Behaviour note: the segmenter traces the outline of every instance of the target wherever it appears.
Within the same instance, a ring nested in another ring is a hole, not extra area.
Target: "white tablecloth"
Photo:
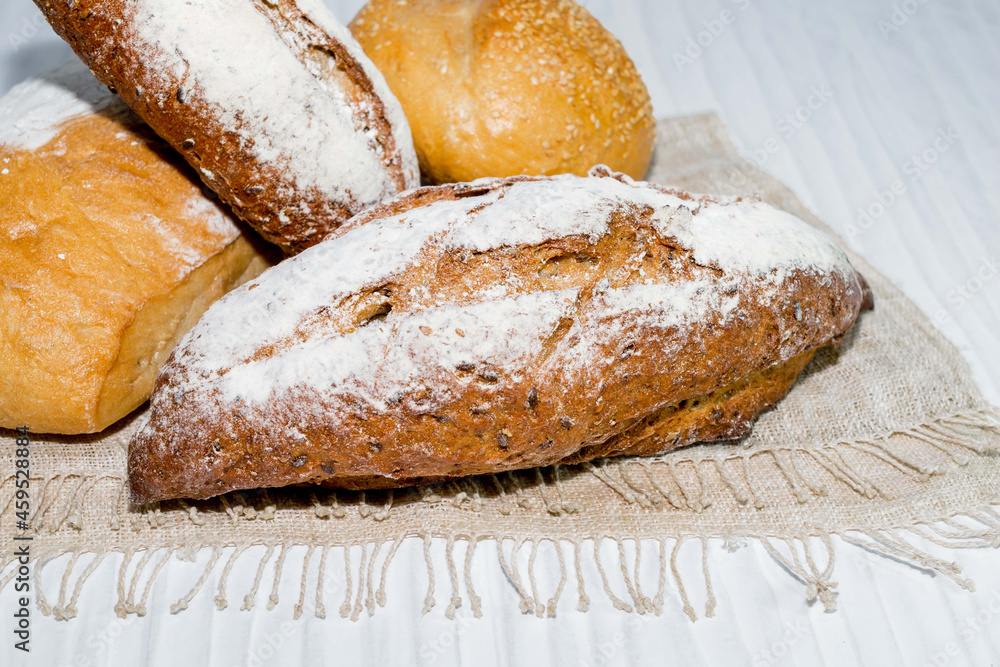
[[[658,116],[718,111],[746,155],[793,188],[800,198],[918,303],[961,350],[990,402],[1000,404],[1000,177],[1000,4],[987,0],[837,0],[596,0],[583,3],[623,41],[648,84]],[[229,579],[230,607],[215,610],[212,579],[184,613],[170,615],[168,606],[187,591],[210,554],[200,553],[197,563],[171,562],[152,589],[149,616],[120,620],[112,611],[119,558],[109,556],[84,588],[78,618],[66,623],[35,615],[30,660],[12,648],[12,587],[0,595],[0,665],[354,664],[491,665],[555,663],[584,665],[653,664],[704,665],[986,665],[1000,662],[1000,553],[976,550],[956,554],[979,589],[970,595],[948,580],[838,544],[839,612],[805,604],[802,588],[761,549],[752,545],[732,552],[712,543],[708,559],[720,604],[715,618],[688,622],[671,590],[662,617],[627,615],[613,609],[602,594],[593,594],[590,612],[576,612],[576,595],[565,593],[554,620],[521,615],[515,593],[497,565],[495,548],[480,546],[473,563],[474,580],[485,609],[480,620],[461,607],[454,622],[443,616],[450,588],[438,577],[438,607],[420,617],[427,581],[420,542],[407,541],[390,570],[387,607],[352,624],[337,614],[345,582],[333,574],[327,592],[328,619],[290,619],[299,588],[301,558],[289,557],[276,610],[265,611],[263,591],[252,613],[238,610],[255,572],[256,558],[241,559]],[[0,8],[0,95],[24,77],[45,71],[70,55],[28,0],[4,0]],[[539,557],[539,586],[548,592],[556,588],[558,568]],[[328,2],[342,21],[350,20],[360,1]],[[438,572],[447,572],[441,544],[433,550]],[[58,588],[57,574],[42,578],[51,598]],[[693,551],[680,564],[698,572]],[[700,610],[704,594],[695,587],[692,603]],[[929,552],[950,559],[955,557],[929,544]],[[656,563],[652,547],[643,562]]]

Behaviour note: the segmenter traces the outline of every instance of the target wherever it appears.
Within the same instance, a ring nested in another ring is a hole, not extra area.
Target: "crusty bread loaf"
[[[149,422],[129,445],[131,498],[138,503],[180,497],[204,498],[232,490],[317,482],[350,488],[384,487],[626,453],[655,453],[701,439],[732,438],[746,431],[758,413],[784,393],[816,348],[835,342],[852,326],[865,297],[864,282],[834,243],[796,218],[756,201],[715,201],[640,183],[597,169],[592,177],[524,177],[418,189],[352,219],[337,236],[277,266],[214,305],[178,346],[157,380]]]
[[[35,0],[55,29],[65,38],[101,80],[118,91],[131,108],[195,167],[206,184],[262,235],[292,254],[318,241],[352,215],[407,188],[419,185],[417,163],[406,119],[384,81],[344,26],[340,25],[319,0],[246,0],[235,2],[207,0]]]
[[[481,177],[574,173],[581,176],[598,163],[640,179],[644,177],[652,155],[655,127],[649,95],[636,69],[619,42],[585,9],[572,0],[424,0],[419,2],[371,0],[349,25],[367,54],[382,71],[409,119],[423,174],[434,183],[469,181]]]
[[[208,196],[186,164],[78,61],[42,79],[21,83],[0,101],[0,427],[26,426],[36,432],[77,433],[98,431],[118,420],[148,399],[158,371],[178,338],[226,291],[259,274],[268,264],[255,246],[266,245],[244,233],[223,206]]]

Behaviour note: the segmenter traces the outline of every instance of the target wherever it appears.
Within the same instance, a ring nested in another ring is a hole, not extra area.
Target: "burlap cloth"
[[[446,615],[467,602],[478,616],[481,607],[467,565],[478,540],[500,540],[499,560],[527,613],[552,614],[564,589],[575,590],[581,610],[601,590],[622,611],[660,613],[666,595],[673,595],[692,619],[696,616],[675,563],[681,544],[715,538],[759,540],[775,558],[806,585],[806,597],[834,607],[832,536],[942,574],[969,588],[956,565],[932,558],[912,545],[914,535],[953,547],[1000,546],[1000,458],[1000,413],[983,401],[961,356],[902,293],[858,255],[851,254],[852,263],[867,277],[876,296],[876,310],[864,314],[838,350],[822,351],[782,402],[762,417],[743,441],[689,447],[657,458],[607,460],[574,467],[559,466],[401,491],[366,494],[301,490],[237,493],[205,503],[172,502],[141,511],[130,507],[123,490],[127,441],[146,416],[140,411],[100,436],[37,440],[32,445],[32,534],[36,576],[62,578],[58,600],[37,599],[43,613],[70,619],[85,580],[107,553],[124,552],[118,585],[118,614],[145,613],[151,584],[166,561],[209,547],[213,552],[202,578],[172,609],[182,610],[215,571],[219,607],[227,605],[226,576],[249,545],[267,545],[251,590],[232,592],[248,609],[271,591],[268,606],[273,608],[288,547],[307,544],[306,561],[319,554],[314,613],[325,615],[323,579],[327,560],[339,550],[348,584],[340,614],[354,618],[385,603],[385,573],[403,537],[446,538],[448,571],[437,576],[451,593]],[[715,115],[661,120],[656,154],[649,180],[703,192],[761,195],[765,200],[827,230],[784,186],[740,158]],[[13,436],[5,431],[0,449],[0,536],[9,546],[15,533]],[[636,575],[641,567],[623,546],[634,539],[659,542],[659,588],[644,592]],[[535,556],[544,540],[546,557],[558,558],[563,574],[556,591],[543,595],[534,584]],[[604,563],[593,546],[606,539],[618,542],[618,563]],[[580,559],[596,560],[596,582],[581,575]],[[44,562],[66,552],[74,555],[62,568],[43,568]],[[428,551],[431,587],[423,611],[434,606],[434,568]],[[0,571],[7,586],[14,572],[9,552]],[[715,605],[706,568],[707,614]],[[455,541],[468,542],[463,559],[455,558]],[[295,614],[300,615],[307,590],[305,576]],[[517,555],[530,548],[527,569]]]

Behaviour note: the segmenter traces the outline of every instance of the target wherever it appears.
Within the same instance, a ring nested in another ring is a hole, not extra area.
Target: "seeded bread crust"
[[[219,45],[212,41],[201,44],[171,44],[146,31],[137,16],[146,4],[155,17],[154,0],[35,0],[48,20],[101,81],[120,94],[127,104],[196,169],[205,183],[264,237],[291,255],[313,245],[361,210],[419,184],[416,158],[405,117],[380,75],[345,28],[338,37],[330,33],[335,19],[315,0],[253,0],[230,7],[230,12],[256,12],[267,21],[250,21],[260,34],[244,34],[244,57],[235,49],[216,55]],[[263,102],[303,93],[288,76],[270,72],[256,88],[241,95],[218,85],[218,76],[227,77],[226,70],[251,76],[257,59],[262,67],[289,51],[299,63],[286,73],[315,79],[316,89],[302,106],[291,105],[272,115]],[[307,178],[321,160],[282,145],[306,130],[315,132],[328,159],[356,165],[360,175],[351,183],[332,182],[321,173],[315,180]],[[217,20],[221,42],[227,12],[205,0],[200,0],[183,12],[162,17],[164,21]],[[337,112],[351,117],[337,125],[316,104],[341,104],[341,96],[347,103]],[[276,145],[260,151],[262,133],[268,133]],[[184,34],[185,26],[170,24]]]
[[[381,488],[623,454],[655,454],[695,441],[737,437],[746,432],[761,411],[782,397],[817,348],[836,343],[853,324],[866,298],[865,283],[831,242],[796,219],[757,202],[723,201],[655,187],[598,169],[592,177],[522,177],[419,189],[359,216],[343,227],[340,236],[289,260],[232,294],[210,311],[180,345],[158,379],[149,422],[130,444],[130,492],[136,504],[179,497],[205,498],[236,489],[315,483],[350,488]],[[742,256],[740,228],[774,246]],[[351,261],[373,267],[366,279],[352,282]]]
[[[467,182],[480,177],[574,173],[581,176],[598,163],[637,178],[644,178],[653,152],[655,124],[648,90],[624,48],[606,28],[574,0],[424,0],[417,2],[370,0],[348,26],[398,97],[410,122],[422,172],[433,183]]]

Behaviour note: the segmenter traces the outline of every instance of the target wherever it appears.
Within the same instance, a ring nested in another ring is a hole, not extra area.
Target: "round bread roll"
[[[401,102],[410,123],[424,178],[436,183],[471,181],[477,178],[568,173],[583,175],[598,163],[640,179],[645,176],[653,150],[655,125],[648,93],[634,65],[618,42],[589,12],[570,0],[426,0],[419,2],[371,0],[348,26]]]
[[[34,432],[74,434],[100,431],[129,413],[147,400],[159,369],[179,339],[219,297],[261,273],[270,264],[259,248],[274,251],[243,227],[220,202],[209,196],[186,163],[77,61],[42,78],[21,83],[0,100],[0,428],[27,426]]]
[[[35,0],[47,18],[102,81],[116,90],[131,108],[195,167],[206,184],[261,234],[291,255],[319,241],[353,214],[420,183],[417,162],[405,116],[384,81],[345,27],[337,22],[320,0]]]

